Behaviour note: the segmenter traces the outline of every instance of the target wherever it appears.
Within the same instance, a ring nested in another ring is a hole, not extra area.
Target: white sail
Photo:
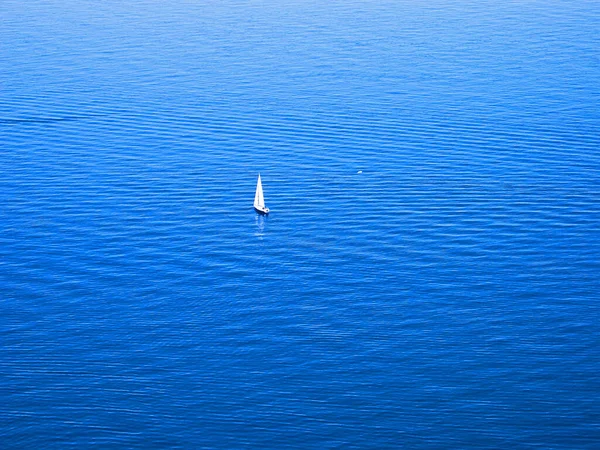
[[[265,205],[263,192],[260,174],[259,173],[258,178],[254,202],[254,207],[260,209],[265,209]]]

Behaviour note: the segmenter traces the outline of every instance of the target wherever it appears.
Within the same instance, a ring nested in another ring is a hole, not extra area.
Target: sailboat
[[[260,174],[259,173],[258,178],[254,202],[254,208],[257,212],[261,214],[265,214],[265,215],[269,213],[269,209],[265,205],[263,192]]]

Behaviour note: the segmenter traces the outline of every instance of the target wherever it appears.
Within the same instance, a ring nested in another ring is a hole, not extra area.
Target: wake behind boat
[[[265,205],[264,197],[261,180],[260,174],[259,173],[258,178],[254,202],[254,208],[258,213],[263,214],[268,214],[270,210]]]

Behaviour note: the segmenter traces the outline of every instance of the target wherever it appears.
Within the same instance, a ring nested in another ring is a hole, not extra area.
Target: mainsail
[[[254,207],[260,209],[265,209],[265,205],[263,192],[260,174],[259,173],[257,184],[254,202]]]

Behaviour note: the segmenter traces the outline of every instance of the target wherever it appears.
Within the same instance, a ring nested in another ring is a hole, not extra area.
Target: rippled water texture
[[[175,1],[10,0],[2,2],[0,85],[0,448],[157,448],[288,449],[481,448],[593,449],[600,441],[599,253],[600,5],[585,1],[272,1]],[[261,172],[269,217],[258,216],[252,209],[256,179]]]

